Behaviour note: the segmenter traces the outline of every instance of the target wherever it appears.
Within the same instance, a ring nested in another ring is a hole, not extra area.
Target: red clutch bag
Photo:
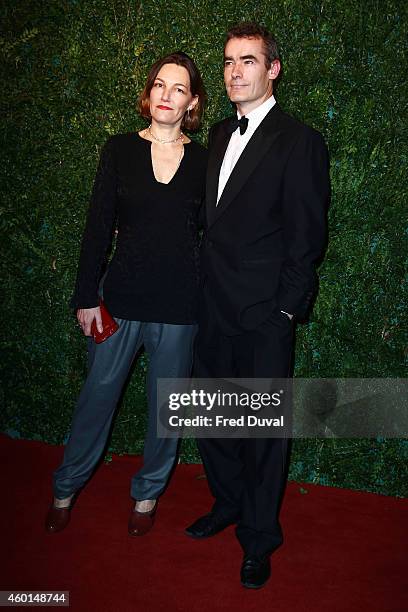
[[[118,325],[105,307],[104,302],[100,299],[99,305],[100,309],[103,328],[103,332],[99,332],[96,326],[95,318],[91,325],[91,332],[93,336],[95,342],[99,344],[103,342],[115,333],[118,329]]]

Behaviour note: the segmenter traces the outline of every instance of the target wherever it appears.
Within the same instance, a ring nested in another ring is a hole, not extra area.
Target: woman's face
[[[174,125],[181,122],[185,113],[189,108],[191,111],[198,102],[198,96],[192,96],[190,89],[190,81],[189,74],[186,68],[173,64],[165,64],[159,71],[151,89],[150,96],[150,113],[153,120],[161,124]]]

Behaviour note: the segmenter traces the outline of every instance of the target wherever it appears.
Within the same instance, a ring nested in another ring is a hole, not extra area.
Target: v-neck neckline
[[[149,166],[152,177],[154,182],[158,185],[166,187],[172,185],[175,181],[182,167],[186,154],[186,148],[183,149],[183,155],[177,168],[175,172],[171,178],[169,182],[165,183],[157,180],[154,172],[152,154],[152,150],[151,146],[153,142],[147,139],[142,137],[138,132],[137,135],[139,139],[144,141],[150,145],[150,149],[149,153],[150,161]],[[183,147],[190,145],[191,141],[189,143],[183,144]]]

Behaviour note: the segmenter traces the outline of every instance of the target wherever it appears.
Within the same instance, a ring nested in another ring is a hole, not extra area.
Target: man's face
[[[237,108],[242,114],[246,114],[264,102],[272,93],[272,82],[278,76],[280,68],[279,60],[275,60],[268,69],[265,64],[265,56],[263,52],[263,41],[259,38],[232,38],[227,43],[224,54],[224,79],[227,93],[231,101],[237,104]]]

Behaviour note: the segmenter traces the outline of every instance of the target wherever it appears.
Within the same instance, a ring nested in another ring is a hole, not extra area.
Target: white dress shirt
[[[219,176],[218,189],[217,205],[227,182],[231,174],[234,167],[253,134],[268,113],[276,103],[276,101],[273,95],[263,103],[245,116],[248,120],[248,124],[245,132],[242,136],[238,127],[232,134],[224,157]],[[239,120],[241,117],[240,113],[237,113]]]

